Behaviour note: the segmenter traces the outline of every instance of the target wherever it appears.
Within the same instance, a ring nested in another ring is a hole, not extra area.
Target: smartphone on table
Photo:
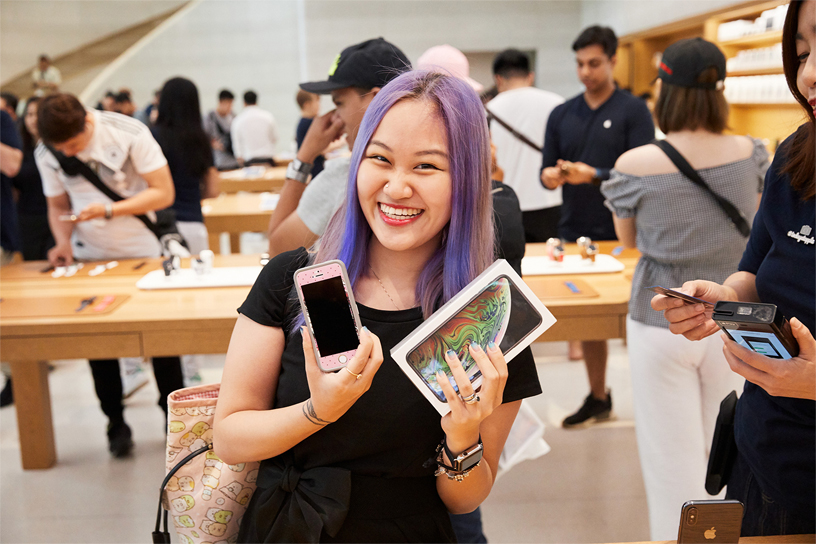
[[[775,359],[789,359],[799,354],[799,346],[791,331],[790,324],[774,304],[737,302],[738,301],[721,301],[716,304],[712,318],[723,331],[733,340],[739,344],[760,354]]]
[[[695,500],[686,502],[682,507],[677,544],[738,544],[740,535],[744,506],[739,500]]]
[[[314,351],[319,367],[325,372],[336,371],[346,366],[355,353],[359,345],[359,333],[361,326],[358,311],[345,266],[340,260],[333,260],[296,270],[294,275],[296,288],[306,324],[309,330]]]
[[[662,295],[680,299],[690,304],[702,304],[709,308],[714,306],[714,304],[699,298],[691,296],[676,290],[666,288],[662,286],[657,285],[655,286],[646,287],[646,289]]]

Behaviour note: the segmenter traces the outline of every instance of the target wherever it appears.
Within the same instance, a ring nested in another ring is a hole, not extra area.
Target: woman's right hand
[[[682,335],[690,340],[700,340],[709,336],[720,329],[711,318],[712,309],[702,304],[690,304],[680,299],[663,295],[657,295],[651,299],[651,305],[654,310],[663,311],[664,317],[670,324],[669,328],[672,333]],[[685,282],[679,292],[714,303],[723,300],[738,300],[737,294],[734,289],[714,282],[702,280]]]
[[[374,376],[383,362],[383,353],[379,338],[364,326],[360,335],[360,343],[355,354],[344,369],[334,372],[323,372],[319,367],[313,349],[308,328],[302,326],[303,347],[307,377],[311,397],[307,403],[307,409],[311,404],[310,416],[315,418],[323,424],[332,423],[341,417],[370,387]]]

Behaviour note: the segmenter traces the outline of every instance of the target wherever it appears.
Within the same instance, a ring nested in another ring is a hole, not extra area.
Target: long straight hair
[[[808,121],[798,129],[786,154],[786,162],[781,171],[790,175],[792,187],[802,195],[803,200],[812,200],[816,195],[816,119],[807,98],[799,91],[797,83],[800,62],[796,52],[796,36],[798,32],[799,15],[803,2],[799,0],[792,0],[789,5],[783,29],[782,50],[784,72],[788,86],[796,100],[805,111]]]
[[[368,246],[373,234],[360,206],[357,190],[357,174],[369,142],[383,118],[394,105],[405,100],[426,101],[433,105],[445,128],[452,186],[451,219],[443,228],[440,246],[426,263],[417,283],[415,296],[426,318],[456,294],[493,262],[494,256],[494,230],[490,189],[490,146],[485,113],[479,98],[467,83],[452,76],[436,72],[416,70],[403,73],[382,88],[372,101],[364,116],[353,148],[345,202],[332,217],[322,238],[313,262],[339,259],[346,265],[352,288],[366,273],[369,260]]]
[[[209,138],[203,130],[198,90],[193,82],[185,78],[175,77],[165,83],[160,93],[156,126],[157,139],[165,153],[171,150],[183,158],[185,166],[193,176],[202,178],[212,163],[212,152]]]

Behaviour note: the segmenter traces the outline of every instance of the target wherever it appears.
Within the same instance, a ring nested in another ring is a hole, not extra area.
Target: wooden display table
[[[229,171],[219,172],[219,185],[222,193],[236,193],[240,191],[253,192],[280,192],[286,178],[286,166],[267,167],[259,166],[254,166],[247,169],[240,169]],[[247,175],[247,172],[251,174],[258,170],[263,170],[257,175]]]
[[[237,316],[236,309],[244,300],[250,287],[232,287],[145,291],[135,288],[136,281],[150,271],[160,268],[160,259],[121,260],[118,266],[95,277],[87,275],[98,263],[89,263],[72,278],[54,278],[40,271],[48,265],[40,260],[0,268],[0,299],[12,301],[17,309],[30,302],[31,315],[5,315],[0,301],[0,348],[4,360],[11,362],[23,469],[50,468],[57,459],[52,422],[47,360],[55,359],[141,357],[226,353]],[[630,283],[624,273],[545,277],[585,282],[598,296],[543,300],[559,321],[541,337],[541,341],[566,340],[595,340],[624,337],[625,319]],[[96,296],[95,305],[107,295],[129,298],[109,313],[82,311],[43,316],[37,302],[51,298],[73,297],[77,308],[83,299]],[[216,256],[215,266],[254,266],[260,259],[253,255]],[[542,276],[525,278],[534,291],[540,290]],[[628,267],[634,267],[636,253],[620,257]],[[543,251],[543,245],[528,245],[530,255]],[[601,252],[609,253],[616,243],[601,243]]]
[[[225,232],[230,233],[231,252],[240,253],[240,232],[266,232],[273,209],[261,209],[265,198],[262,193],[238,193],[236,194],[222,194],[215,198],[202,200],[202,210],[205,225],[208,231],[210,248],[217,252],[220,245],[220,233]]]

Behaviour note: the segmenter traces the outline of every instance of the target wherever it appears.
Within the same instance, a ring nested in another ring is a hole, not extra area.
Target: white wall
[[[487,2],[479,0],[447,1],[408,1],[306,0],[300,4],[293,0],[205,0],[189,9],[186,15],[145,45],[101,83],[96,91],[123,86],[131,88],[138,104],[142,105],[167,78],[178,75],[190,78],[198,85],[203,110],[214,107],[217,93],[223,87],[229,88],[238,96],[251,87],[259,93],[259,106],[272,111],[278,121],[281,137],[277,150],[286,152],[299,116],[294,97],[303,73],[308,80],[324,79],[332,61],[344,47],[380,35],[398,45],[413,62],[430,46],[448,43],[466,52],[499,51],[510,46],[537,50],[537,85],[567,96],[580,90],[574,74],[572,55],[569,46],[580,28],[581,6],[577,1],[523,1]],[[298,7],[302,7],[304,35],[298,32]]]
[[[598,24],[611,27],[620,36],[633,32],[647,29],[695,15],[739,3],[741,1],[729,0],[582,0],[581,27]]]
[[[150,19],[173,9],[186,2],[185,0],[1,0],[0,5],[0,82],[4,83],[33,68],[39,55],[43,53],[56,57],[110,34]]]

